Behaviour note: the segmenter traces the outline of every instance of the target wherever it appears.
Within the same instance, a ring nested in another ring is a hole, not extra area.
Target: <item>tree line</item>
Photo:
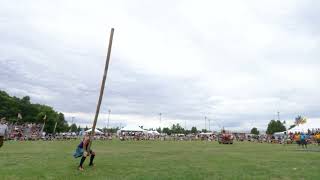
[[[161,129],[160,127],[155,130],[159,132],[160,133],[165,133],[169,135],[174,134],[195,134],[199,132],[196,127],[192,127],[191,130],[188,130],[184,128],[178,123],[177,124],[174,124],[170,127],[165,127]],[[207,130],[203,129],[202,132],[207,132]]]
[[[281,122],[280,120],[271,120],[268,125],[266,132],[266,134],[270,134],[269,135],[273,134],[277,132],[283,132],[287,130],[286,125],[285,127],[286,122],[285,121]],[[294,123],[287,129],[289,130],[301,124],[303,124],[307,122],[307,118],[300,115],[299,115],[295,118]],[[259,133],[259,131],[255,127],[251,129],[251,134],[255,134],[258,135]]]
[[[55,111],[52,107],[48,106],[49,105],[35,104],[31,103],[29,95],[21,98],[19,98],[14,96],[10,96],[9,94],[4,91],[0,91],[0,118],[5,118],[10,123],[20,124],[29,123],[45,124],[44,131],[50,133],[54,132],[54,127],[57,122],[56,132],[65,132],[71,130],[68,124],[65,120],[64,114],[60,112]]]
[[[44,131],[50,133],[54,132],[54,127],[57,122],[56,132],[65,132],[69,131],[74,132],[80,132],[81,128],[75,124],[69,126],[65,118],[63,113],[55,111],[53,108],[47,105],[37,104],[31,103],[29,96],[25,96],[21,98],[15,97],[10,95],[4,91],[0,91],[0,118],[5,118],[10,123],[22,124],[27,123],[34,123],[41,124],[45,123]],[[160,127],[156,129],[159,133],[174,134],[194,134],[199,132],[196,127],[192,127],[191,130],[187,130],[182,127],[179,123],[171,125],[173,126],[160,129]],[[280,120],[271,120],[268,125],[266,133],[268,134],[272,134],[276,132],[281,132],[286,131],[285,121],[281,122]],[[289,129],[293,128],[297,125],[302,124],[306,122],[306,118],[298,115],[295,119],[295,122]],[[105,128],[101,131],[106,132],[114,133],[120,128],[113,128],[107,129]],[[254,134],[258,134],[260,133],[257,128],[252,128],[251,133]],[[202,129],[201,132],[207,132],[207,129]],[[84,130],[88,130],[87,126]]]

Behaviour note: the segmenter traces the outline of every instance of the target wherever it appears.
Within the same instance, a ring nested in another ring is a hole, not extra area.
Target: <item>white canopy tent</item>
[[[126,125],[128,126],[124,127],[118,131],[125,132],[145,132],[145,130],[144,130],[140,127],[136,125]]]
[[[126,125],[128,126],[124,127],[117,131],[117,135],[119,135],[123,132],[140,132],[147,133],[147,131],[136,125]]]
[[[200,135],[204,135],[209,136],[215,134],[212,132],[206,132],[208,133],[201,132]]]
[[[160,133],[156,131],[151,131],[153,130],[146,132],[150,135],[160,135]]]
[[[276,136],[281,136],[285,135],[286,131],[282,131],[284,132],[277,132],[272,135]]]
[[[97,129],[95,129],[95,134],[104,134],[104,133]],[[91,129],[89,129],[86,131],[84,132],[88,133],[92,131],[92,127]]]

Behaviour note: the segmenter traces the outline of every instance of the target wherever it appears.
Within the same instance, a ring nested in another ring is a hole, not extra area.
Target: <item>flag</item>
[[[17,118],[20,119],[22,119],[22,116],[19,112]]]

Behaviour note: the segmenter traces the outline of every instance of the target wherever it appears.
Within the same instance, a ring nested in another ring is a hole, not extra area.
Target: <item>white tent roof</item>
[[[101,130],[95,129],[95,134],[103,134],[103,132],[99,131]],[[91,129],[89,129],[86,131],[85,132],[87,133],[92,131],[92,127]]]
[[[286,131],[282,131],[284,132],[277,132],[273,134],[276,136],[278,136],[276,135],[280,136],[284,135]]]
[[[159,135],[160,135],[160,133],[156,131],[151,131],[153,130],[149,131],[148,130],[148,134]]]
[[[127,131],[138,132],[142,132],[146,130],[144,130],[138,126],[136,125],[127,125],[127,126],[122,128],[122,129],[119,130],[122,131]]]
[[[201,132],[200,135],[212,135],[214,133],[210,132],[206,132],[208,133]]]

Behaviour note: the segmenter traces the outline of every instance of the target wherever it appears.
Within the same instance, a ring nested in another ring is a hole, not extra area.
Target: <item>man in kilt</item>
[[[78,168],[79,168],[80,171],[82,171],[84,170],[83,166],[84,160],[85,162],[86,157],[90,156],[90,159],[89,166],[93,166],[94,165],[93,162],[95,156],[95,152],[92,151],[89,147],[90,142],[90,138],[88,134],[86,134],[81,142],[77,147],[76,152],[75,150],[74,157],[76,158],[81,157],[80,163]]]

